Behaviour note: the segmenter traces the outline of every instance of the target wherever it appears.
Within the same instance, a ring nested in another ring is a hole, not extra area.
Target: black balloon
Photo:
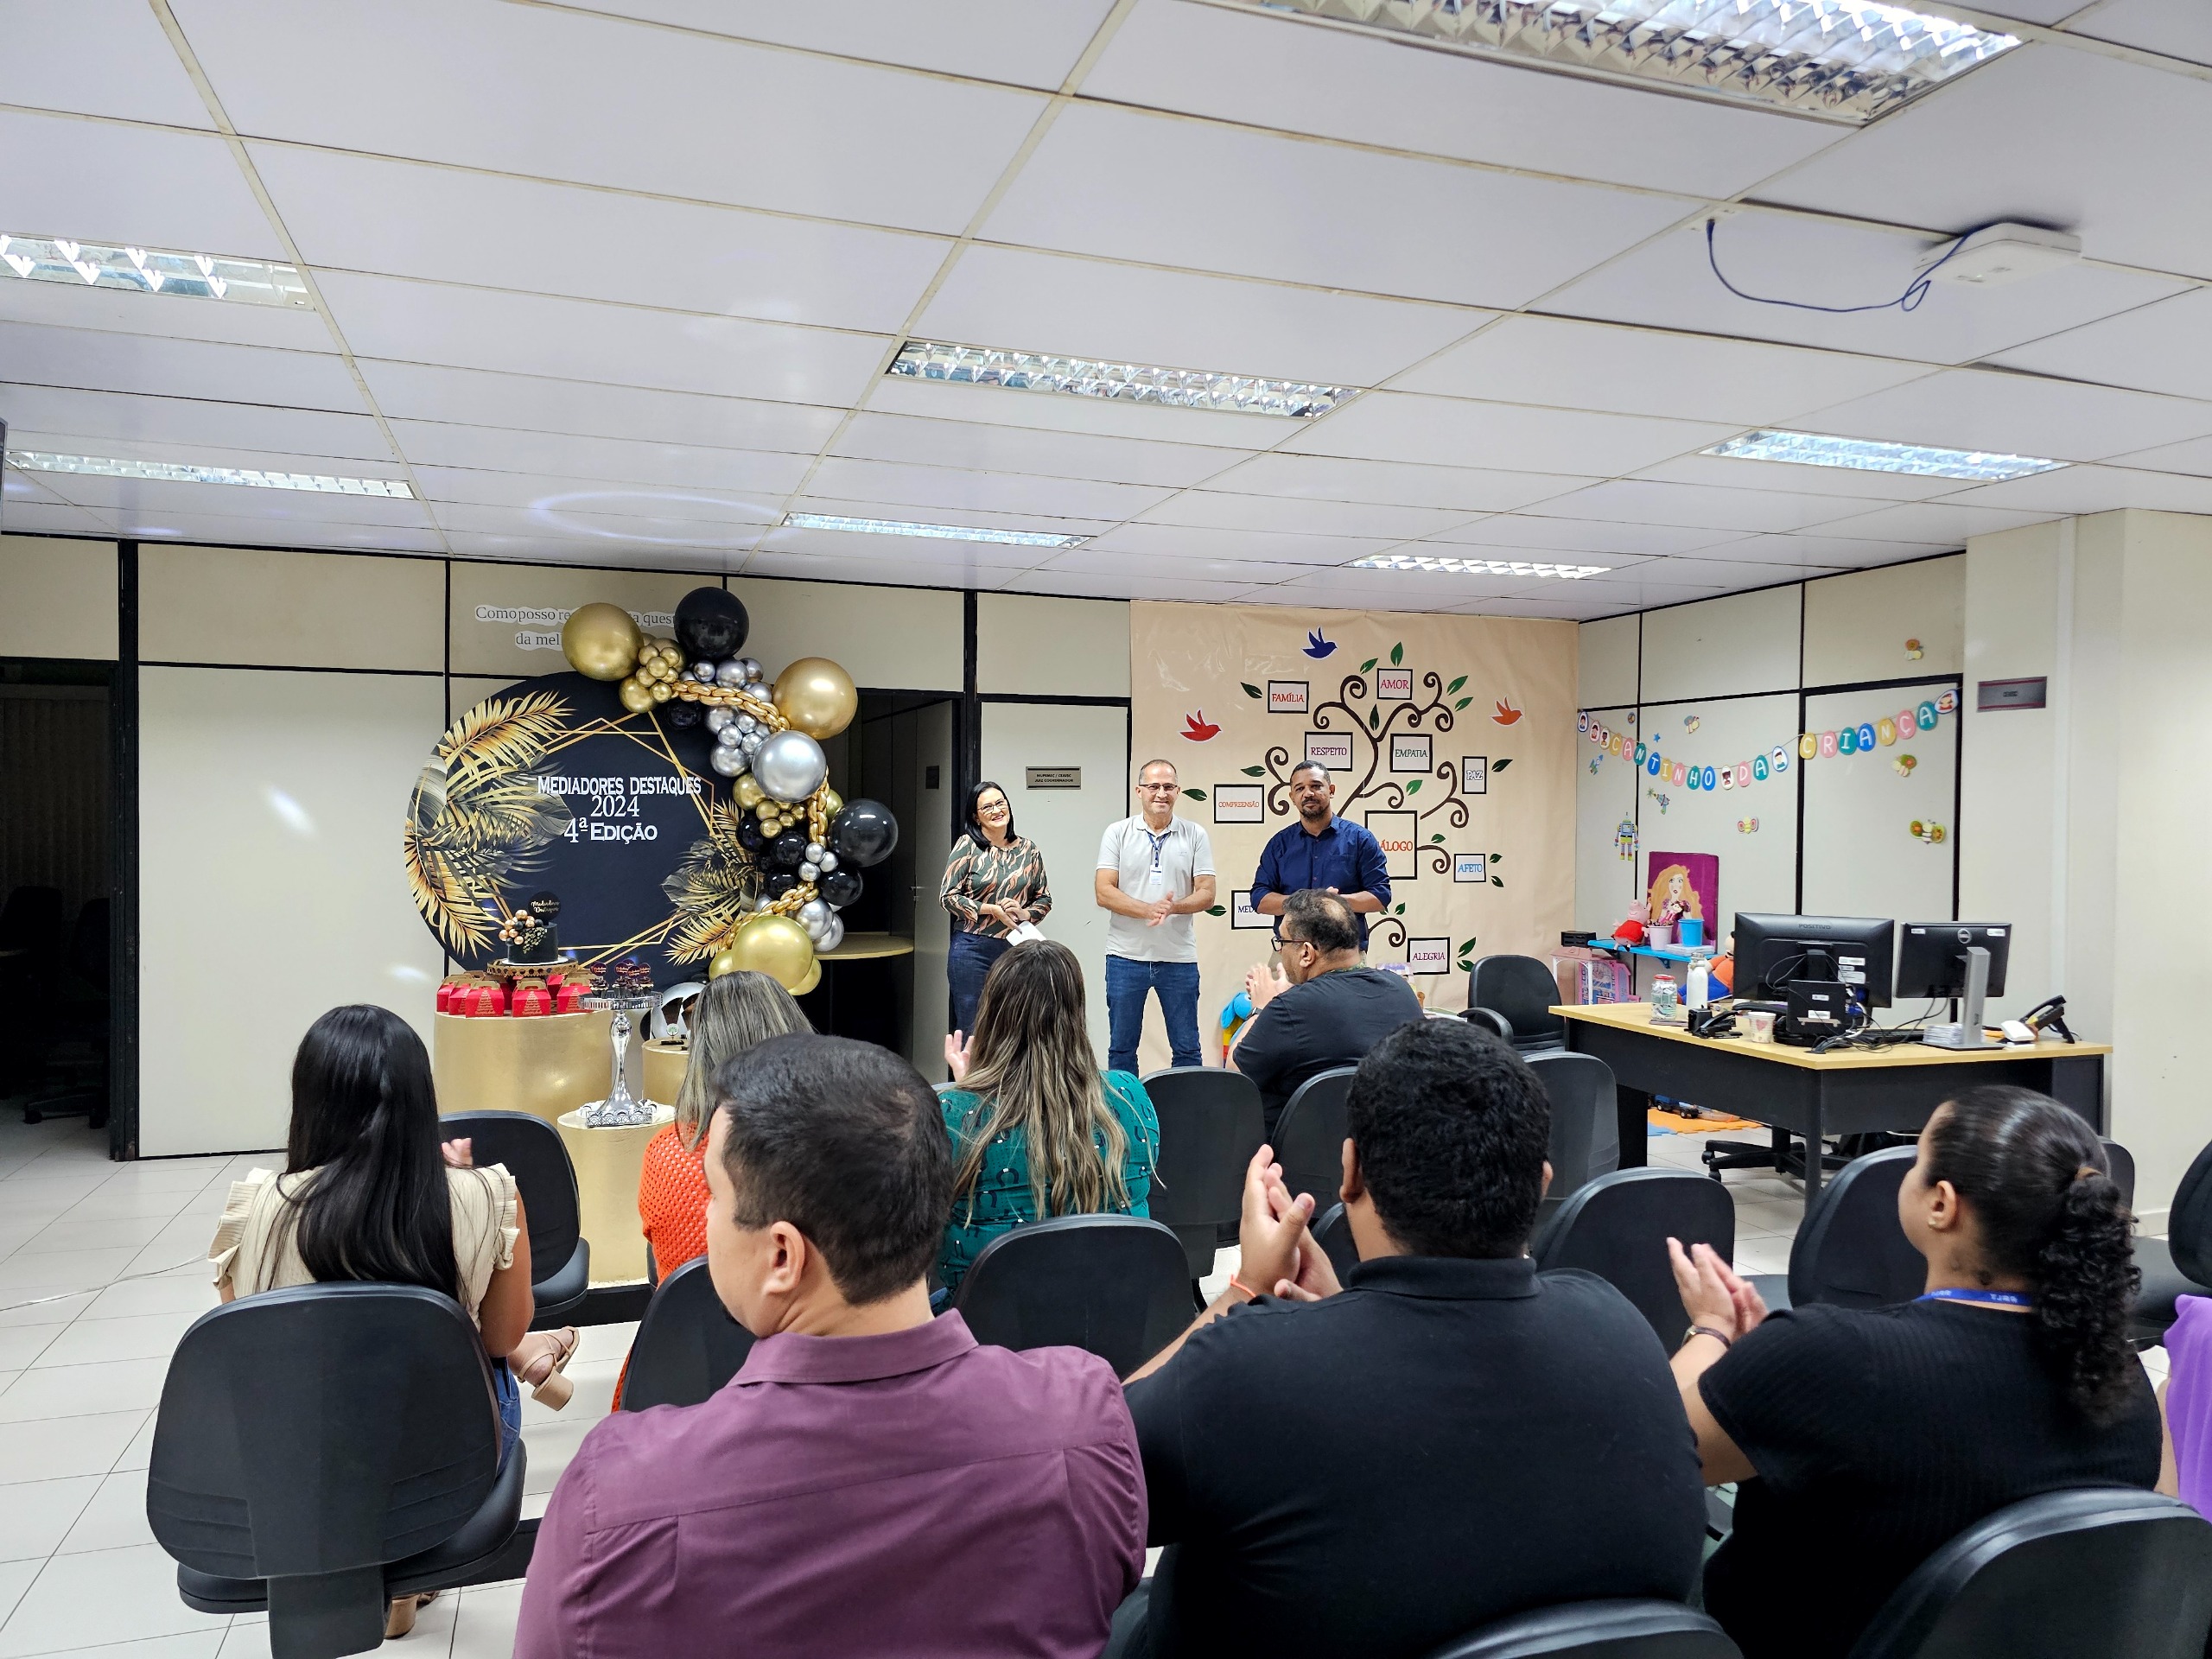
[[[741,819],[736,833],[736,838],[741,847],[749,854],[759,855],[767,843],[767,838],[762,830],[757,818],[747,814]]]
[[[772,900],[780,898],[798,886],[798,877],[793,871],[779,870],[765,877],[762,891],[765,899]]]
[[[897,845],[898,826],[894,817],[882,803],[860,798],[846,804],[831,821],[828,832],[830,847],[842,861],[866,868],[885,859]]]
[[[671,701],[659,706],[658,712],[673,729],[687,729],[699,724],[702,718],[702,710],[698,703],[681,699]]]
[[[781,832],[769,843],[766,858],[772,866],[781,869],[794,870],[804,861],[807,838],[800,830],[793,830]]]
[[[820,897],[835,909],[842,910],[857,900],[862,891],[862,880],[857,873],[842,867],[821,875],[817,885]]]
[[[700,587],[685,594],[675,611],[675,632],[688,661],[719,662],[739,655],[749,633],[749,620],[745,606],[734,595],[717,587]]]

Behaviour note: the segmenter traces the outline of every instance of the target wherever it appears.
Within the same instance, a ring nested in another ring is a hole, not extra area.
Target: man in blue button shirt
[[[1384,853],[1376,837],[1363,827],[1333,816],[1334,787],[1325,766],[1306,760],[1292,769],[1288,791],[1300,819],[1272,836],[1264,849],[1251,888],[1253,906],[1261,914],[1281,916],[1287,893],[1311,888],[1337,893],[1352,912],[1362,952],[1366,949],[1369,915],[1386,911],[1390,902],[1390,887]]]

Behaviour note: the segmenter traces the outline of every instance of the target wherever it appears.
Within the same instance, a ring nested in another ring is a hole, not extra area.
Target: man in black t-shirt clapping
[[[1422,1020],[1389,1033],[1362,1062],[1349,1097],[1342,1192],[1361,1262],[1340,1287],[1308,1229],[1314,1196],[1288,1194],[1265,1146],[1248,1170],[1238,1274],[1182,1338],[1133,1376],[1127,1388],[1148,1486],[1150,1543],[1167,1546],[1148,1608],[1125,1607],[1112,1653],[1294,1653],[1301,1659],[1412,1659],[1511,1612],[1588,1598],[1687,1598],[1700,1561],[1705,1510],[1695,1446],[1666,1357],[1650,1327],[1617,1289],[1581,1271],[1537,1273],[1524,1249],[1548,1178],[1548,1106],[1540,1081],[1510,1047],[1459,1020]]]

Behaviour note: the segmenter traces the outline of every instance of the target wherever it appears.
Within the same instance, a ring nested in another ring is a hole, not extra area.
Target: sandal
[[[574,1383],[563,1374],[580,1346],[580,1332],[573,1326],[551,1333],[552,1345],[516,1374],[518,1380],[531,1389],[532,1399],[553,1410],[563,1409],[573,1395]]]

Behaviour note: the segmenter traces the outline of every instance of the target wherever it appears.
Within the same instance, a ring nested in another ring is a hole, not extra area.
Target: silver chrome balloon
[[[754,753],[752,770],[768,797],[785,803],[798,803],[809,798],[827,777],[827,760],[821,747],[812,737],[794,729],[787,729],[767,738]]]
[[[827,903],[817,898],[810,900],[800,906],[796,914],[796,919],[811,933],[817,933],[836,912]]]
[[[704,723],[709,731],[717,734],[734,725],[739,718],[734,711],[726,707],[717,706],[709,709],[704,717]]]
[[[734,659],[725,661],[716,665],[715,671],[715,683],[724,687],[736,687],[744,683],[746,678],[741,663]]]
[[[802,862],[797,872],[799,881],[803,884],[810,884],[817,880],[820,873],[817,866],[810,862]]]
[[[819,868],[827,850],[820,842],[810,841],[804,847],[803,855],[805,861]]]
[[[763,671],[761,664],[756,659],[747,658],[738,660],[745,679],[749,682],[756,682],[761,679]]]
[[[692,664],[689,671],[690,677],[702,683],[709,684],[715,683],[715,665],[709,662],[702,661]]]
[[[741,750],[736,747],[718,745],[710,753],[710,765],[716,772],[724,777],[734,778],[747,769],[746,757]]]
[[[845,938],[845,925],[842,916],[833,912],[830,921],[816,942],[817,955],[835,950]]]
[[[719,747],[728,748],[738,748],[743,741],[742,735],[733,727],[726,726],[715,734],[715,741]]]

